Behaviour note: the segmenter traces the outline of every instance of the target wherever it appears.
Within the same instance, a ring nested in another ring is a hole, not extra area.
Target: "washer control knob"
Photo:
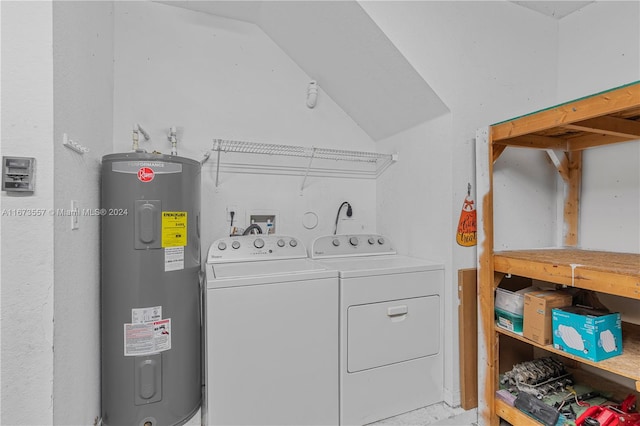
[[[279,239],[277,242],[278,247],[284,247],[285,245],[285,241],[283,239]]]
[[[292,247],[296,247],[298,243],[297,244],[297,240],[293,239],[289,242],[289,245]]]
[[[233,249],[237,249],[240,248],[241,245],[239,241],[233,241],[232,246]]]
[[[385,244],[385,239],[381,237],[378,239],[378,243],[381,245]]]
[[[224,242],[220,242],[217,247],[218,247],[218,249],[222,251],[226,249],[227,247],[226,243]]]
[[[336,238],[332,241],[333,246],[337,247],[340,246],[340,240]]]
[[[375,244],[375,239],[373,237],[369,237],[371,238],[368,238],[368,243],[371,245]]]
[[[260,238],[256,238],[258,239],[254,240],[254,247],[260,249],[264,247],[264,240]]]
[[[359,243],[359,241],[357,237],[354,236],[349,238],[349,241],[352,246],[357,246]]]

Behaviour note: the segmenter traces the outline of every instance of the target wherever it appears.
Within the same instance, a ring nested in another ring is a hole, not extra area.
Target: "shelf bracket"
[[[578,241],[578,223],[582,161],[581,163],[581,151],[569,152],[557,152],[552,149],[546,149],[545,151],[552,162],[568,188],[564,206],[564,219],[565,225],[564,246],[576,246]]]
[[[214,150],[217,151],[216,176],[215,187],[217,188],[219,185],[219,175],[220,169],[221,149],[221,145],[220,140],[214,140]]]
[[[316,149],[317,148],[313,147],[312,150],[307,168],[306,169],[304,177],[301,186],[300,191],[302,195],[304,188],[314,157],[315,157]]]
[[[492,156],[492,163],[495,163],[497,160],[507,147],[507,145],[501,145],[493,144],[492,147],[493,147]]]
[[[558,153],[552,149],[547,149],[546,152],[548,156],[554,165],[558,172],[565,182],[568,184],[570,180],[569,173],[569,162],[566,153],[562,152]]]

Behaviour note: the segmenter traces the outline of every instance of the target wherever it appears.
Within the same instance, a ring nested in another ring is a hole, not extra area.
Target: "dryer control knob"
[[[222,251],[226,249],[227,247],[226,243],[224,242],[220,242],[217,247],[218,247],[218,249]]]
[[[237,249],[240,248],[241,245],[239,241],[233,241],[232,246],[233,249]]]
[[[340,244],[340,240],[336,238],[334,240],[333,238],[332,244],[336,247],[338,247]]]
[[[360,243],[359,242],[358,238],[354,236],[349,238],[349,241],[352,246],[356,246]]]
[[[285,241],[283,239],[279,239],[277,242],[278,247],[284,247],[285,245]]]
[[[289,242],[289,245],[292,247],[296,247],[298,243],[297,244],[297,240],[293,239]]]
[[[375,244],[375,239],[372,237],[371,236],[368,240],[368,243],[371,245]]]
[[[384,238],[379,238],[378,241],[379,244],[381,245],[385,244],[385,242]]]
[[[254,247],[260,249],[264,247],[264,240],[260,238],[259,238],[255,240],[254,241]]]

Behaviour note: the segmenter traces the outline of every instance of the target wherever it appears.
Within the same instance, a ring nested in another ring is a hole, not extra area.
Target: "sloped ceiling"
[[[255,23],[313,79],[317,80],[320,87],[374,140],[380,140],[446,113],[449,109],[356,1],[163,1],[163,3],[211,14]]]
[[[539,1],[513,1],[511,2],[521,6],[535,11],[556,19],[560,19],[596,1]]]
[[[374,140],[380,140],[448,112],[447,106],[408,62],[356,1],[314,1],[310,0],[292,1],[232,1],[182,0],[178,1],[158,1],[161,3],[256,24],[313,79],[317,80],[320,87]],[[594,1],[512,1],[510,2],[556,19],[560,19],[588,5]]]

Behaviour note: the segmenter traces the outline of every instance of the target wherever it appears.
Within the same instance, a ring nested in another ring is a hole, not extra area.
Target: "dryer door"
[[[439,296],[428,296],[354,306],[348,307],[348,339],[347,343],[348,359],[347,372],[351,373],[401,362],[439,353],[439,333],[429,332],[433,330],[440,330]]]

